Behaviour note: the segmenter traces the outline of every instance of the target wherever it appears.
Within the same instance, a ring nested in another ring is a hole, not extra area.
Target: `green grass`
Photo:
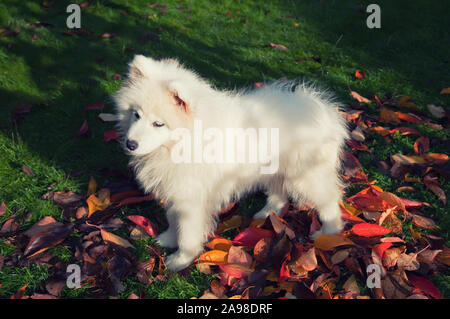
[[[112,112],[111,94],[120,86],[122,80],[113,80],[112,75],[126,72],[128,61],[137,53],[155,57],[175,57],[207,78],[219,88],[251,86],[253,82],[282,78],[306,78],[332,90],[344,104],[352,103],[348,87],[369,98],[374,92],[379,96],[394,92],[399,96],[410,95],[421,110],[426,111],[426,104],[442,105],[448,109],[449,97],[438,93],[441,89],[450,86],[448,26],[445,14],[450,8],[448,2],[406,1],[377,1],[382,9],[382,29],[370,30],[365,26],[367,1],[233,1],[229,0],[219,1],[160,1],[168,7],[164,11],[147,1],[90,1],[90,6],[82,9],[82,27],[95,33],[81,36],[64,36],[67,4],[80,1],[58,1],[52,8],[44,8],[39,1],[23,1],[3,0],[0,5],[0,28],[21,29],[17,37],[0,37],[0,199],[5,202],[8,210],[0,222],[12,214],[20,217],[21,229],[25,229],[46,215],[61,220],[61,210],[50,202],[40,200],[50,185],[55,185],[52,189],[85,192],[90,176],[94,176],[101,186],[111,181],[98,173],[100,169],[107,167],[127,171],[127,158],[115,142],[102,143],[103,132],[112,126],[97,119],[97,111],[83,112],[85,105],[97,101],[107,102],[104,112]],[[367,144],[373,152],[360,155],[361,163],[371,179],[376,179],[383,189],[394,192],[400,183],[380,173],[371,163],[374,159],[383,160],[396,152],[411,153],[414,138],[395,135],[392,143],[386,144],[382,138],[374,134],[367,136]],[[149,298],[188,297],[199,294],[208,285],[202,276],[196,274],[191,278],[171,277],[168,283],[155,283],[146,289],[134,278],[126,279],[124,296],[132,291],[145,293]],[[29,281],[28,293],[42,282],[49,272],[34,266],[13,269],[5,267],[0,271],[0,296],[7,297]],[[413,184],[420,191],[406,194],[408,198],[426,201],[432,206],[423,210],[437,220],[448,245],[450,241],[450,217],[448,208],[420,184]],[[10,121],[12,109],[24,103],[32,104],[31,113],[16,126]],[[411,125],[430,138],[449,139],[450,132],[435,130],[423,125]],[[77,139],[76,135],[85,118],[88,122],[93,138]],[[262,204],[260,199],[249,199],[240,209],[245,214]],[[0,239],[0,255],[9,255],[15,249]],[[54,248],[52,252],[63,261],[69,258],[66,248]],[[354,69],[363,69],[368,75],[364,80],[354,80]],[[160,40],[140,41],[147,31],[158,34]],[[75,292],[66,292],[66,297],[81,297],[88,293],[88,288]],[[441,275],[437,284],[448,292],[448,276]],[[294,61],[311,56],[319,56],[323,63]],[[32,28],[37,21],[51,23],[53,28]],[[285,45],[289,50],[283,51],[268,47],[270,42]],[[34,177],[24,174],[21,170],[23,163],[36,173]],[[138,244],[138,258],[145,261],[145,246]],[[101,39],[100,35],[106,32],[117,34],[112,39]],[[445,152],[444,145],[434,145],[432,151]],[[442,180],[444,192],[450,194],[449,182]],[[178,10],[176,6],[184,6],[191,10]],[[36,33],[37,41],[31,41]],[[368,108],[376,112],[372,104]]]

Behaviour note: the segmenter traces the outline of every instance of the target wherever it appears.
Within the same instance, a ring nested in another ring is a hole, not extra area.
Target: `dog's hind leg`
[[[267,203],[259,212],[255,214],[253,218],[265,218],[273,211],[275,214],[280,215],[284,206],[288,203],[288,196],[284,189],[283,182],[281,181],[277,181],[272,183],[267,186],[267,192],[268,197],[267,199]]]
[[[314,238],[321,234],[335,234],[340,232],[343,227],[343,223],[339,206],[339,202],[341,198],[340,185],[337,175],[334,171],[329,171],[319,168],[306,173],[292,183],[293,188],[297,198],[301,197],[312,202],[315,206],[319,213],[319,218],[322,224],[322,228],[311,236]]]

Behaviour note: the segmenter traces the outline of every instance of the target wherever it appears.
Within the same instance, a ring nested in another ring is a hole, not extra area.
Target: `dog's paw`
[[[174,253],[170,255],[166,258],[164,263],[168,269],[174,272],[177,272],[187,267],[192,263],[196,256],[193,256],[182,252],[182,251],[179,250]]]
[[[314,240],[318,237],[323,234],[339,234],[342,230],[344,226],[344,224],[341,219],[339,219],[333,222],[329,222],[323,223],[322,228],[316,231],[312,234],[310,236],[311,239]]]
[[[268,217],[272,212],[279,216],[280,214],[281,213],[277,210],[271,207],[265,207],[262,209],[253,216],[253,219],[264,219]]]
[[[176,233],[173,232],[169,230],[167,230],[165,231],[156,237],[156,240],[159,245],[160,246],[166,248],[176,248],[177,246],[177,238]]]

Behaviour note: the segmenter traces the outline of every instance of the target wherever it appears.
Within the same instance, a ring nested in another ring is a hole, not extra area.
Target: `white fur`
[[[194,73],[172,60],[157,61],[143,56],[136,56],[130,64],[129,78],[124,85],[115,95],[120,129],[124,137],[138,142],[139,146],[134,152],[128,151],[131,156],[131,166],[135,169],[137,180],[146,192],[152,191],[167,203],[167,216],[170,227],[156,238],[162,247],[178,247],[177,251],[166,259],[166,264],[170,270],[177,271],[187,267],[201,252],[209,234],[215,231],[217,213],[232,200],[257,189],[266,191],[268,198],[267,204],[255,217],[266,217],[272,209],[279,213],[290,195],[294,201],[308,200],[316,206],[323,226],[319,233],[337,233],[343,228],[339,203],[341,196],[341,185],[338,175],[340,164],[340,153],[348,133],[344,122],[336,109],[340,106],[332,101],[328,95],[308,85],[298,85],[293,82],[277,82],[255,90],[228,92],[216,90]],[[171,130],[181,127],[191,129],[193,119],[201,119],[204,128],[211,127],[224,129],[230,127],[279,128],[280,143],[279,168],[275,175],[260,174],[260,164],[207,164],[203,163],[177,164],[172,162],[169,153],[173,143],[169,138]],[[174,94],[187,104],[187,110],[177,105]],[[157,120],[167,124],[163,127],[153,127],[152,123]],[[133,119],[133,109],[138,110],[140,119]]]

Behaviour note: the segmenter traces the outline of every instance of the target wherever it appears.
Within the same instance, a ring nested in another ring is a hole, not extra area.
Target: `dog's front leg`
[[[203,245],[207,238],[208,233],[206,220],[207,218],[207,213],[203,208],[195,205],[188,205],[181,209],[177,209],[178,221],[178,250],[166,258],[165,263],[168,269],[174,271],[178,271],[183,269],[190,265],[195,258],[203,251]]]

